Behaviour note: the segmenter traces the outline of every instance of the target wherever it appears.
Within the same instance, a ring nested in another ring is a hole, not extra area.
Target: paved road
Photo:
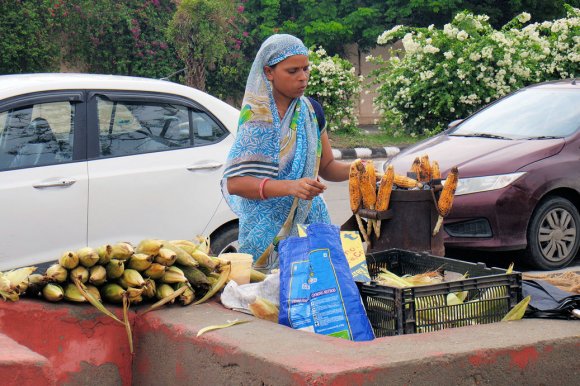
[[[535,272],[525,261],[525,257],[513,252],[507,253],[497,253],[487,252],[469,253],[462,251],[449,250],[445,253],[450,257],[474,261],[483,261],[489,266],[493,266],[505,268],[514,260],[516,269],[527,272]],[[349,219],[352,214],[350,210],[348,194],[348,182],[337,183],[324,181],[328,188],[324,194],[324,197],[327,203],[333,224],[341,225]],[[580,253],[574,261],[566,270],[580,271]],[[380,165],[377,165],[377,169],[382,169],[381,164],[385,160],[373,160]]]

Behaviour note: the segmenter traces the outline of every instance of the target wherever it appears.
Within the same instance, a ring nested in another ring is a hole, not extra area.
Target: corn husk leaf
[[[130,353],[132,354],[134,353],[131,327],[128,316],[128,311],[130,303],[129,296],[129,295],[126,291],[123,295],[123,315],[125,327],[127,333],[129,344],[130,349]]]
[[[250,322],[250,320],[237,320],[237,319],[233,321],[228,321],[228,323],[220,325],[211,325],[201,329],[198,331],[197,336],[198,337],[207,332],[211,331],[230,327],[239,324]]]
[[[217,281],[203,297],[195,302],[194,305],[200,304],[206,301],[216,294],[224,286],[228,279],[229,275],[231,271],[231,264],[228,260],[227,262],[223,261],[225,262],[220,262],[220,268],[221,270],[219,278]]]
[[[513,321],[522,319],[524,315],[531,298],[530,294],[521,301],[517,304],[506,314],[502,320],[503,321]]]
[[[116,317],[113,313],[106,309],[106,307],[89,292],[86,287],[77,277],[73,277],[73,281],[79,291],[85,298],[88,302],[104,314],[110,317],[114,320],[122,324],[126,324]]]
[[[157,309],[181,295],[188,287],[184,286],[173,292],[174,293],[169,296],[165,297],[152,305],[140,314],[141,315],[145,314],[148,312],[153,311]]]

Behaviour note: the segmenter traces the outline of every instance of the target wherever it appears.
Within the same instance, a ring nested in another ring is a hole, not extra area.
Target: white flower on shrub
[[[469,36],[469,34],[465,31],[461,30],[463,31],[458,32],[457,37],[457,38],[459,41],[463,41],[467,39]]]
[[[440,49],[430,44],[428,44],[423,48],[423,52],[426,53],[434,54],[439,52],[440,50]]]
[[[456,37],[459,31],[458,29],[454,27],[450,24],[445,24],[444,27],[443,31],[445,35],[451,38],[452,38]]]
[[[479,61],[477,60],[481,59],[481,54],[477,53],[478,52],[474,52],[470,54],[469,57],[470,60],[476,62],[474,61]]]
[[[377,39],[377,44],[381,44],[380,45],[389,43],[394,37],[394,36],[398,30],[399,30],[404,26],[400,25],[396,25],[391,29],[387,31],[384,31]]]
[[[383,110],[381,126],[411,133],[435,133],[445,127],[446,123],[458,116],[466,116],[488,103],[524,85],[551,79],[579,76],[580,51],[576,48],[580,45],[580,9],[568,9],[568,16],[551,22],[534,23],[521,28],[516,27],[531,20],[531,15],[524,13],[517,16],[502,29],[496,31],[489,23],[489,17],[485,15],[472,15],[465,11],[441,29],[434,28],[424,29],[405,28],[409,31],[404,40],[405,54],[400,58],[392,56],[390,60],[379,62],[373,59],[379,66],[374,79],[378,96],[374,102],[379,110]],[[478,34],[474,36],[459,28],[467,25],[478,30]],[[434,60],[435,48],[443,52],[443,60]]]
[[[429,70],[425,71],[420,73],[420,79],[423,80],[427,80],[432,78],[435,74],[433,71]]]
[[[413,36],[411,33],[407,33],[403,38],[402,41],[405,52],[409,54],[412,54],[416,52],[420,49],[420,44],[419,44],[413,40]]]
[[[516,17],[517,19],[520,23],[524,23],[528,22],[531,18],[531,15],[528,13],[527,12],[523,12]]]

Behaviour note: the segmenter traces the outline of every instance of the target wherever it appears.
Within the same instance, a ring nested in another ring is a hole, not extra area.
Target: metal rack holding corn
[[[359,213],[359,209],[375,210],[379,212],[388,210],[392,190],[426,190],[434,188],[434,184],[438,184],[441,177],[439,165],[437,161],[430,162],[429,157],[426,153],[421,157],[416,157],[412,164],[408,174],[415,175],[416,179],[396,173],[392,165],[388,166],[384,174],[380,175],[375,172],[372,160],[364,161],[357,159],[351,164],[349,179],[350,207],[356,218],[360,232],[366,242],[370,244],[370,235],[373,228],[376,238],[380,237],[381,229],[381,220],[367,219],[366,228]],[[444,186],[437,202],[437,208],[439,216],[437,223],[433,231],[433,237],[439,232],[443,219],[450,212],[456,187],[458,182],[458,167],[452,167],[445,181]]]
[[[37,267],[27,267],[0,274],[0,295],[5,299],[15,301],[22,295],[41,297],[51,302],[66,300],[77,303],[87,302],[126,327],[132,351],[132,343],[127,311],[129,305],[147,302],[155,303],[137,314],[142,315],[176,300],[183,305],[203,303],[220,291],[228,281],[231,267],[229,262],[210,255],[210,244],[209,239],[199,236],[192,240],[174,240],[144,239],[136,246],[126,242],[104,245],[95,249],[87,247],[74,251],[67,251],[59,258],[58,262],[49,267],[44,275],[32,274]],[[123,304],[124,321],[120,320],[116,315],[104,307],[103,301],[115,304]],[[251,281],[261,281],[266,276],[253,270],[251,277]]]

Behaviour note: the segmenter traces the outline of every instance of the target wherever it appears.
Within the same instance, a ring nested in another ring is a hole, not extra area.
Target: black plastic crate
[[[522,299],[521,273],[514,272],[508,275],[504,269],[487,267],[482,263],[473,263],[426,254],[396,249],[367,254],[367,264],[371,278],[376,278],[382,267],[400,276],[407,274],[413,275],[435,270],[440,270],[446,278],[454,272],[456,277],[468,273],[468,278],[431,285],[402,288],[389,287],[375,283],[359,283],[359,288],[370,322],[377,337],[426,332],[476,324],[483,324],[501,321],[505,314]],[[447,305],[449,294],[467,290],[467,296],[463,304]]]

